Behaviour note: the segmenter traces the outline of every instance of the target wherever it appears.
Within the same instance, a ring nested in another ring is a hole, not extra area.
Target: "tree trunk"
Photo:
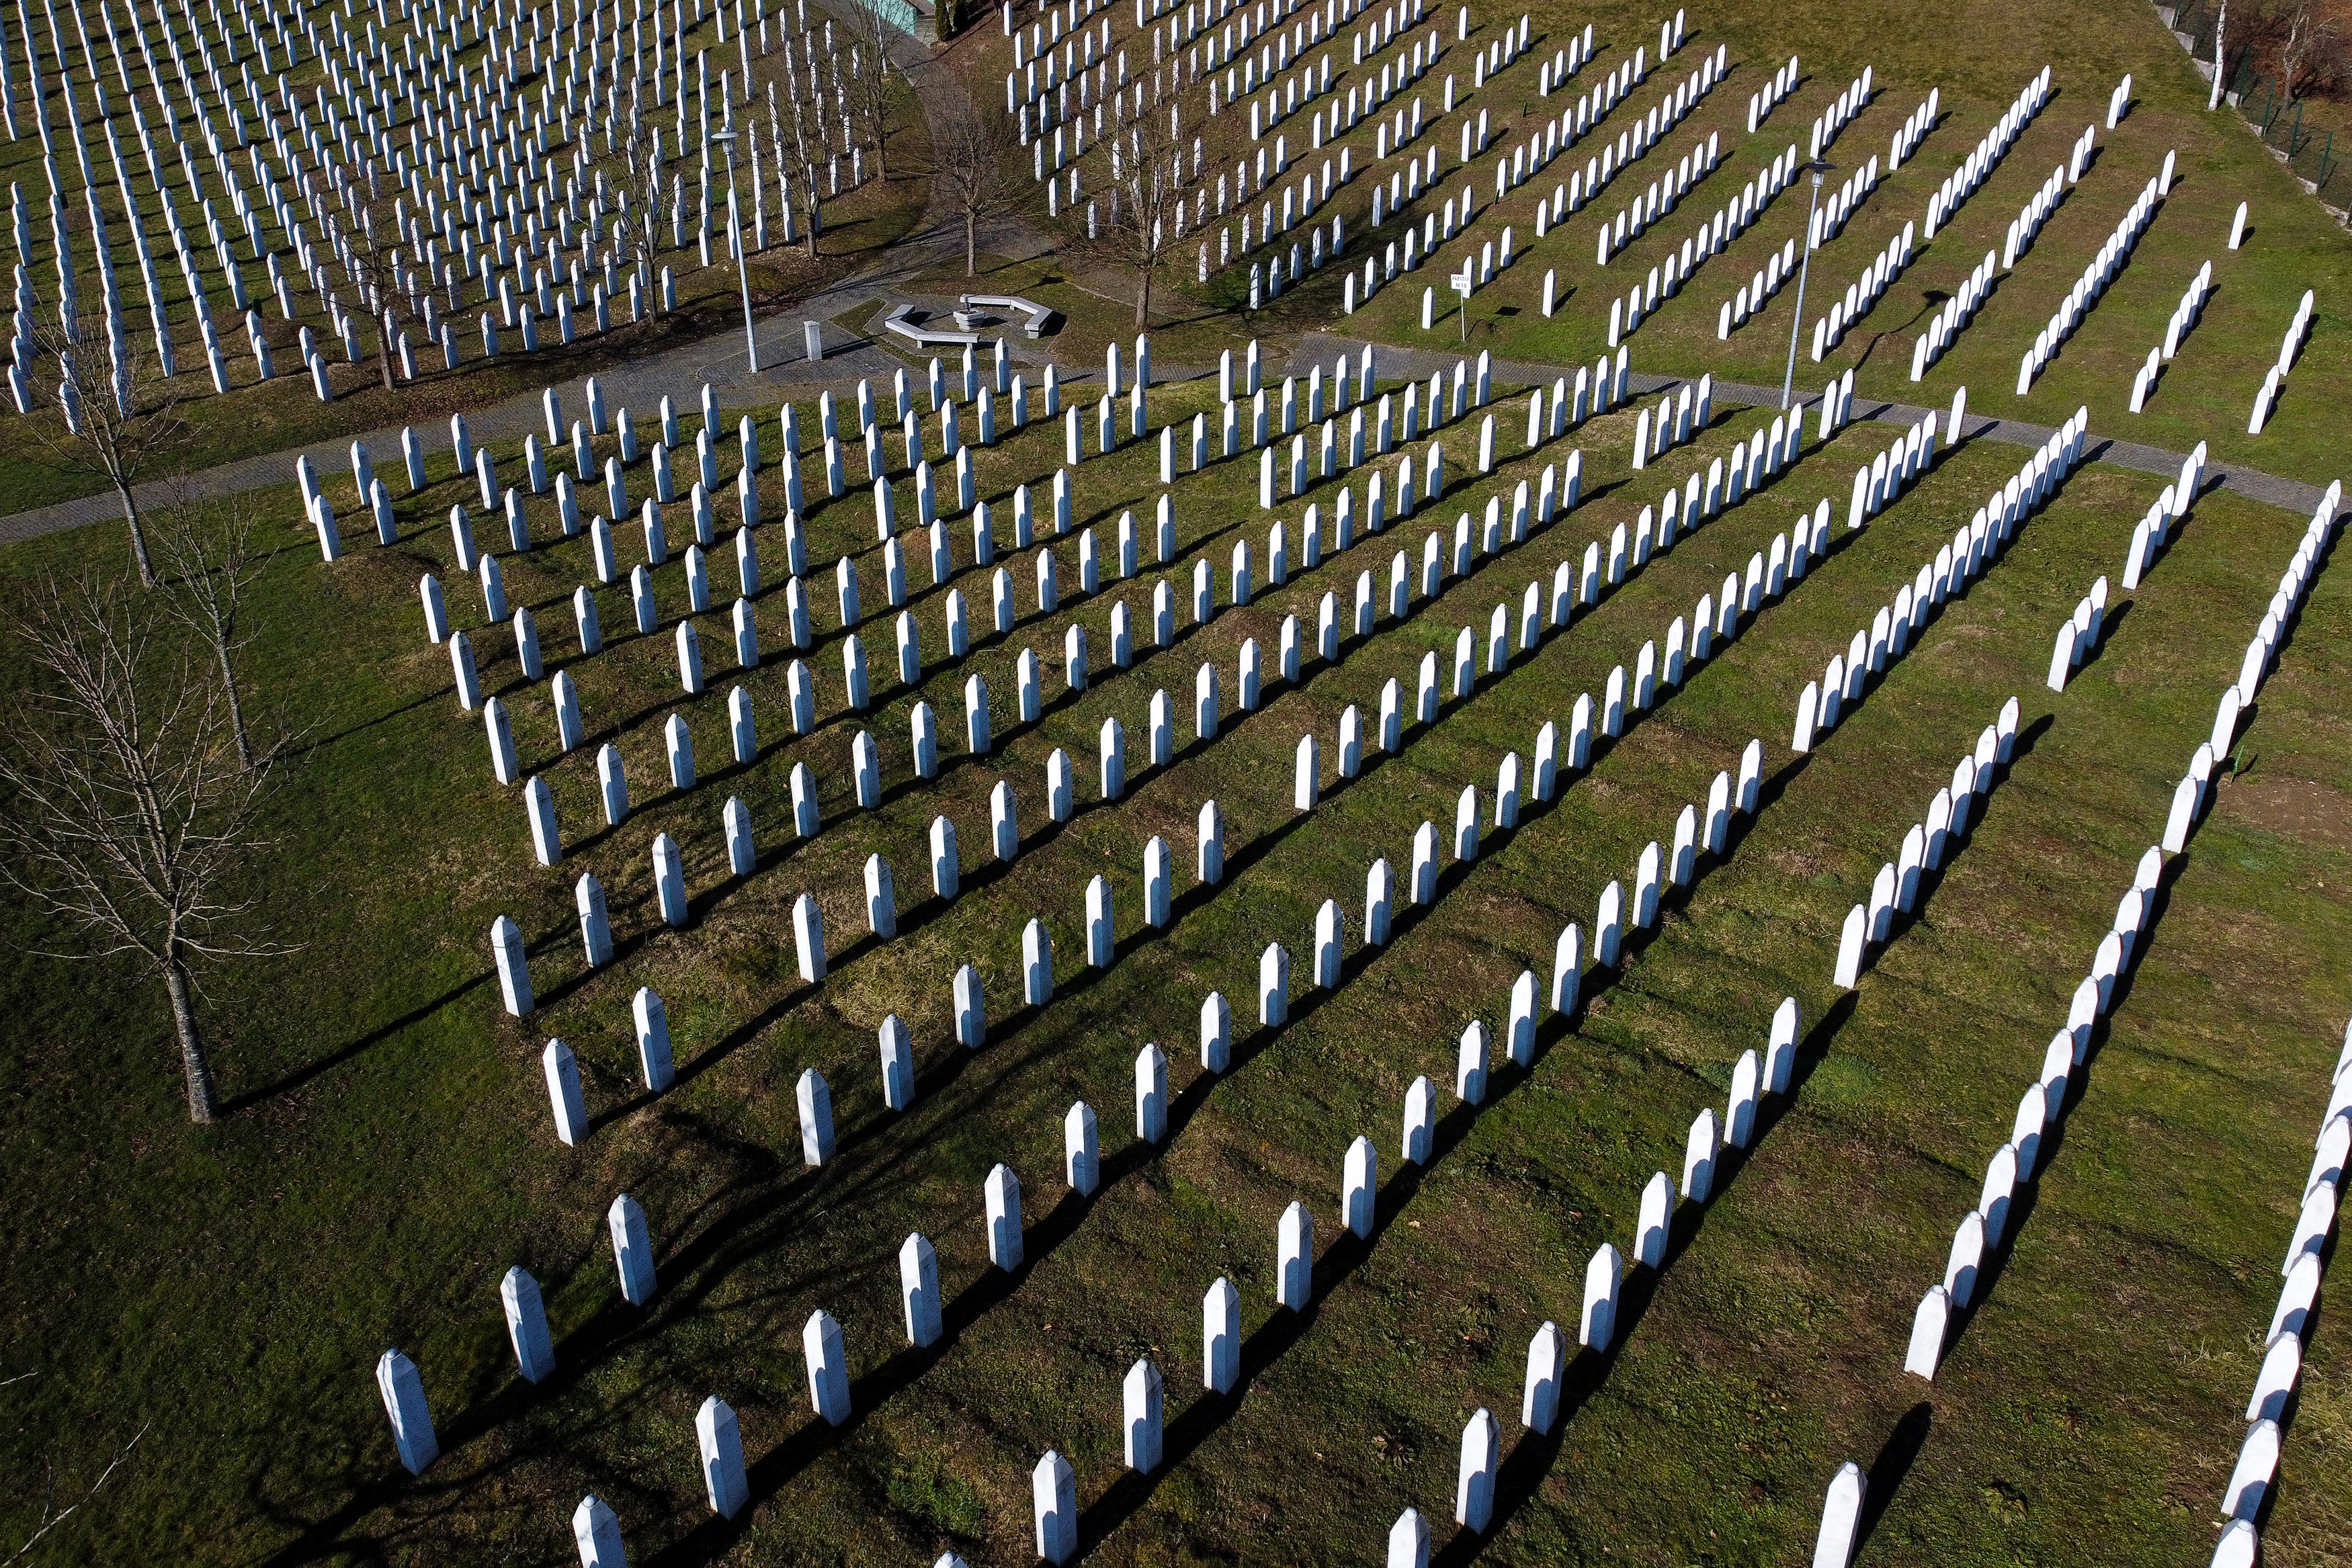
[[[142,523],[130,484],[124,479],[117,478],[115,483],[128,525],[142,586],[152,589],[157,581],[152,565]]]
[[[175,946],[166,958],[163,974],[171,1001],[183,1064],[191,1121],[199,1124],[210,1124],[218,1118],[216,1094],[194,1012],[191,985]]]
[[[241,701],[233,670],[229,648],[226,640],[215,640],[215,649],[219,662],[236,743],[241,766],[249,771],[254,766],[255,760],[241,708]]]
[[[967,231],[967,277],[976,276],[976,262],[977,211],[968,208],[965,214],[965,224]]]
[[[389,392],[396,391],[392,347],[392,329],[380,319],[378,323],[380,350],[379,358],[384,389]],[[363,496],[362,504],[367,499]]]
[[[1148,327],[1153,267],[1148,262],[1139,268],[1140,276],[1135,319],[1136,326],[1140,329]]]

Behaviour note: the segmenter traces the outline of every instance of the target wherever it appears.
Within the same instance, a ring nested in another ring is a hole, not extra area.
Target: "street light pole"
[[[728,214],[730,246],[738,262],[744,317],[749,370],[755,374],[760,369],[748,277],[748,256],[745,251],[740,219],[732,145],[737,134],[730,130],[713,132],[709,140],[720,142],[725,148],[728,176]]]
[[[1818,206],[1818,193],[1825,176],[1835,166],[1826,161],[1817,159],[1804,166],[1811,174],[1806,246],[1801,267],[1800,285],[1791,328],[1791,338],[1780,408],[1784,412],[1790,408],[1793,386],[1793,377],[1799,345],[1806,282],[1809,276],[1811,252],[1812,248],[1813,221]]]

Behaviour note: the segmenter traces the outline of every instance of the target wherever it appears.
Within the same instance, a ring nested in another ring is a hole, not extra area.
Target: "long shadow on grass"
[[[257,1515],[299,1533],[261,1562],[261,1568],[291,1568],[325,1560],[382,1559],[402,1531],[379,1528],[356,1535],[352,1533],[361,1521],[416,1495],[418,1484],[404,1475],[392,1477],[378,1473],[361,1478],[356,1463],[333,1481],[320,1483],[320,1491],[342,1490],[344,1501],[331,1512],[307,1521],[256,1495],[254,1487],[248,1486],[248,1500]]]
[[[2134,609],[2137,601],[2133,600],[2124,600],[2109,608],[2101,618],[2099,637],[2094,646],[2087,650],[2068,677],[2069,683],[2087,671],[2100,659],[2110,645],[2114,633]]]
[[[494,971],[487,968],[455,985],[436,998],[379,1025],[334,1051],[266,1084],[224,1101],[222,1112],[232,1115],[266,1101],[284,1095],[432,1016],[472,991],[491,983]]]
[[[444,698],[455,697],[454,681],[450,686],[435,688],[409,702],[385,710],[332,735],[310,739],[287,752],[286,758],[289,762],[307,758],[312,755]]]
[[[1867,1482],[1855,1529],[1853,1553],[1858,1555],[1883,1519],[1892,1500],[1911,1470],[1928,1437],[1932,1419],[1932,1403],[1923,1399],[1914,1404],[1898,1421],[1864,1471]]]

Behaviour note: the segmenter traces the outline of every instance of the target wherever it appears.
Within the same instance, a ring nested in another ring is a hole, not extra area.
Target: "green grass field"
[[[813,459],[809,579],[816,731],[790,734],[780,483],[761,531],[762,663],[738,672],[725,611],[735,580],[723,530],[711,552],[715,610],[697,616],[709,690],[678,689],[687,520],[670,530],[652,636],[628,630],[626,592],[597,594],[606,650],[583,658],[569,599],[593,579],[534,501],[539,544],[505,579],[580,687],[588,744],[561,755],[546,685],[525,680],[441,520],[502,534],[442,451],[384,549],[353,520],[348,475],[329,475],[346,554],[323,564],[290,485],[263,494],[274,548],[247,674],[293,774],[253,870],[289,956],[219,975],[203,998],[230,1115],[186,1125],[167,1016],[152,986],[31,954],[53,932],[12,899],[0,919],[18,1047],[0,1060],[16,1288],[0,1317],[0,1551],[73,1500],[137,1433],[133,1458],[26,1560],[570,1563],[569,1517],[586,1492],[617,1511],[633,1563],[1033,1562],[1029,1469],[1049,1447],[1076,1466],[1084,1548],[1118,1563],[1381,1562],[1389,1523],[1409,1504],[1431,1521],[1438,1562],[1780,1564],[1809,1560],[1823,1490],[1838,1464],[1872,1474],[1866,1563],[2145,1564],[2202,1561],[2348,1009],[2352,1009],[2352,595],[2322,570],[1933,1388],[1901,1371],[1911,1318],[2308,519],[2209,491],[2063,695],[2044,686],[2052,636],[2095,576],[2118,583],[2132,528],[2161,482],[2089,464],[1809,758],[1790,752],[1798,693],[2030,450],[1977,441],[1858,533],[1843,536],[1845,495],[1894,425],[1853,426],[1660,557],[1430,725],[1337,783],[1333,737],[1415,670],[1770,416],[1720,408],[1713,429],[1640,473],[1629,412],[1597,418],[1530,456],[1522,399],[1497,394],[1492,476],[1464,474],[1477,416],[1449,427],[1441,502],[1265,587],[1253,455],[1176,486],[1178,638],[1150,649],[1149,566],[1079,596],[1074,539],[1059,540],[1060,608],[1039,614],[1030,556],[999,545],[1023,613],[1009,634],[953,518],[956,577],[933,587],[919,535],[908,575],[927,671],[897,681],[869,498],[824,500]],[[2251,139],[2190,114],[2188,68],[2149,15],[2127,6],[1939,19],[1809,4],[1727,21],[1735,70],[1695,122],[1744,112],[1746,95],[1791,49],[1807,84],[1767,128],[1794,136],[1865,59],[1881,90],[1846,135],[1883,152],[1887,131],[1940,83],[1947,122],[1818,260],[1840,289],[2042,58],[2061,93],[1984,190],[1832,358],[1838,369],[2000,223],[2131,68],[2142,102],[1916,400],[2053,422],[2081,402],[2101,434],[2326,482],[2343,361],[2327,283],[2346,244]],[[1470,1018],[1500,1030],[1515,976],[1547,977],[1555,937],[1759,738],[1764,805],[1474,1113],[1451,1093],[1455,1041]],[[1616,1349],[1579,1356],[1566,1420],[1538,1438],[1517,1424],[1529,1336],[1549,1319],[1573,1333],[1593,1249],[1628,1247],[1653,1171],[1676,1176],[1690,1122],[1794,996],[1806,1022],[1793,1090],[1678,1216],[1666,1268],[1629,1275]],[[1545,805],[1493,831],[1504,754],[1533,743],[1825,496],[1843,535],[1831,554]],[[1849,996],[1830,981],[1844,915],[2007,697],[2021,705],[2016,758],[1924,905]],[[2352,1518],[2352,1361],[2323,1305],[2264,1534],[2265,1562],[2331,1563]],[[1585,503],[1394,621],[1385,612],[1390,556],[1583,451]],[[2005,395],[2028,341],[2152,150],[2179,138],[2185,177],[2123,277],[2021,405]],[[535,864],[519,790],[498,785],[446,655],[425,640],[418,575],[438,575],[509,710],[525,771],[548,778],[566,838],[561,865]],[[1793,289],[1727,346],[1712,340],[1714,308],[1753,263],[1736,246],[1633,340],[1637,368],[1766,381]],[[1488,827],[1391,941],[1361,942],[1365,873],[1473,785]],[[2134,424],[2121,411],[2133,363],[2241,190],[2256,235]],[[1563,315],[1479,317],[1541,283],[1542,245],[1473,304],[1473,349],[1588,362],[1600,351],[1583,279]],[[1370,571],[1382,612],[1237,714],[1236,660]],[[1202,364],[1252,335],[1334,327],[1324,279],[1255,319],[1202,314],[1154,337],[1166,363]],[[1150,447],[1133,444],[1074,474],[1074,529],[1139,522],[1161,489]],[[2245,435],[2231,375],[2261,367],[2305,286],[2321,290],[2312,343],[2270,430]],[[394,1459],[374,1359],[396,1344],[421,1367],[443,1453],[420,1479]],[[694,1414],[716,1393],[739,1412],[755,1506],[730,1524],[705,1504]],[[1496,1525],[1482,1540],[1451,1523],[1464,1421],[1482,1406],[1503,1427]],[[1071,317],[1057,356],[1096,365],[1129,327],[1051,261],[1009,271]],[[1138,1356],[1165,1375],[1168,1464],[1150,1479],[1120,1463],[1119,1382]],[[497,1282],[510,1264],[537,1276],[561,1370],[534,1388],[514,1371]],[[841,1322],[857,1414],[838,1430],[810,1410],[799,1331],[816,1308]],[[0,602],[43,573],[125,567],[119,528],[13,545],[0,557]],[[1243,1301],[1244,1382],[1230,1397],[1202,1389],[1201,1293],[1221,1274]],[[948,1337],[907,1348],[894,1255],[910,1229],[938,1247]],[[621,1301],[603,1217],[617,1192],[644,1206],[658,1264],[648,1308]],[[830,562],[854,554],[875,702],[845,713]],[[1011,486],[1061,462],[1058,422],[980,455],[980,488],[1009,538]],[[1013,1277],[986,1265],[981,1183],[995,1163],[1023,1183],[1028,1263]],[[576,1150],[554,1139],[539,1060],[550,1036],[578,1052],[593,1132]],[[1275,1307],[1276,1223],[1293,1198],[1312,1210],[1316,1301]],[[1145,1041],[1166,1051],[1173,1106],[1158,1148],[1133,1135],[1132,1063]],[[636,1071],[630,998],[663,997],[677,1082],[648,1095]],[[1061,1180],[1063,1113],[1084,1099],[1100,1121],[1103,1185],[1090,1199]],[[1380,1152],[1372,1238],[1340,1225],[1341,1162],[1359,1134]],[[800,1160],[794,1082],[825,1075],[839,1132],[821,1172]],[[876,1030],[887,1014],[910,1028],[918,1094],[904,1113],[882,1105]],[[490,923],[525,931],[540,1010],[499,1007]],[[1436,1155],[1425,1168],[1397,1157],[1406,1087],[1440,1085]],[[968,1053],[952,1038],[949,977],[971,962],[985,982],[990,1038]],[[1307,979],[1316,910],[1335,898],[1349,917],[1343,983]],[[619,951],[585,968],[572,880],[603,882]],[[1178,866],[1174,922],[1140,922],[1145,843],[1158,834]],[[797,977],[789,909],[803,892],[823,909],[832,973]],[[1115,962],[1083,965],[1084,889],[1108,880],[1118,915]],[[1291,1021],[1263,1029],[1255,985],[1269,941],[1291,954]],[[864,936],[860,867],[891,861],[900,935]],[[1227,882],[1212,894],[1192,874],[1196,812],[1224,811]],[[1051,931],[1055,996],[1019,1007],[1021,929]],[[658,917],[649,846],[680,844],[690,923]],[[1000,778],[1020,799],[1021,855],[989,864],[988,794]],[[1202,998],[1221,992],[1234,1013],[1231,1071],[1198,1063]],[[1402,285],[1338,329],[1411,347]],[[961,745],[962,681],[980,673],[992,694],[996,749]],[[930,896],[924,835],[954,823],[963,889]],[[751,875],[730,876],[721,803],[745,801],[761,846]],[[762,744],[749,765],[728,762],[727,691],[750,692]],[[602,827],[594,747],[627,766],[633,814]],[[863,727],[878,743],[881,806],[856,810],[848,758]],[[823,832],[796,843],[789,774],[804,762],[820,786]],[[913,779],[908,733],[928,700],[943,737],[939,777]],[[1291,810],[1293,747],[1321,737],[1323,801]],[[1078,810],[1045,821],[1045,765],[1056,747],[1072,761]],[[1097,734],[1125,726],[1129,793],[1103,802]],[[1171,763],[1144,762],[1148,704],[1165,689],[1177,715]],[[700,782],[671,790],[661,727],[681,714]],[[1197,743],[1194,671],[1213,663],[1224,728]],[[1891,344],[1862,361],[1867,394],[1911,398]],[[1677,235],[1748,177],[1735,162],[1663,229]],[[1034,650],[1045,709],[1015,722],[1013,666]],[[1064,632],[1087,629],[1095,679],[1065,694]],[[1111,668],[1110,614],[1123,597],[1138,621],[1133,665]],[[1003,46],[992,26],[951,57],[983,87]],[[1228,611],[1226,560],[1247,538],[1260,589]],[[1191,563],[1213,561],[1220,614],[1191,624]],[[945,658],[947,586],[964,594],[971,653]],[[1153,421],[1210,406],[1210,385],[1155,392]],[[1801,220],[1785,197],[1742,243],[1760,254]],[[1590,215],[1561,235],[1563,273],[1591,267]],[[0,641],[0,682],[27,679],[24,649]]]

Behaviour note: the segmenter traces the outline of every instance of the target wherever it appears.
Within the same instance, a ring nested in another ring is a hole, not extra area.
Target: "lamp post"
[[[1814,231],[1813,221],[1818,206],[1818,193],[1826,174],[1835,167],[1829,161],[1817,159],[1803,166],[1811,175],[1806,246],[1801,267],[1800,285],[1791,328],[1791,339],[1780,408],[1784,412],[1790,407],[1793,385],[1793,378],[1801,326],[1803,302]]]
[[[748,257],[743,244],[737,195],[732,145],[738,133],[730,129],[711,133],[709,140],[722,144],[725,150],[728,176],[728,214],[730,247],[738,262],[744,317],[749,370],[755,374],[760,370],[748,277]]]

